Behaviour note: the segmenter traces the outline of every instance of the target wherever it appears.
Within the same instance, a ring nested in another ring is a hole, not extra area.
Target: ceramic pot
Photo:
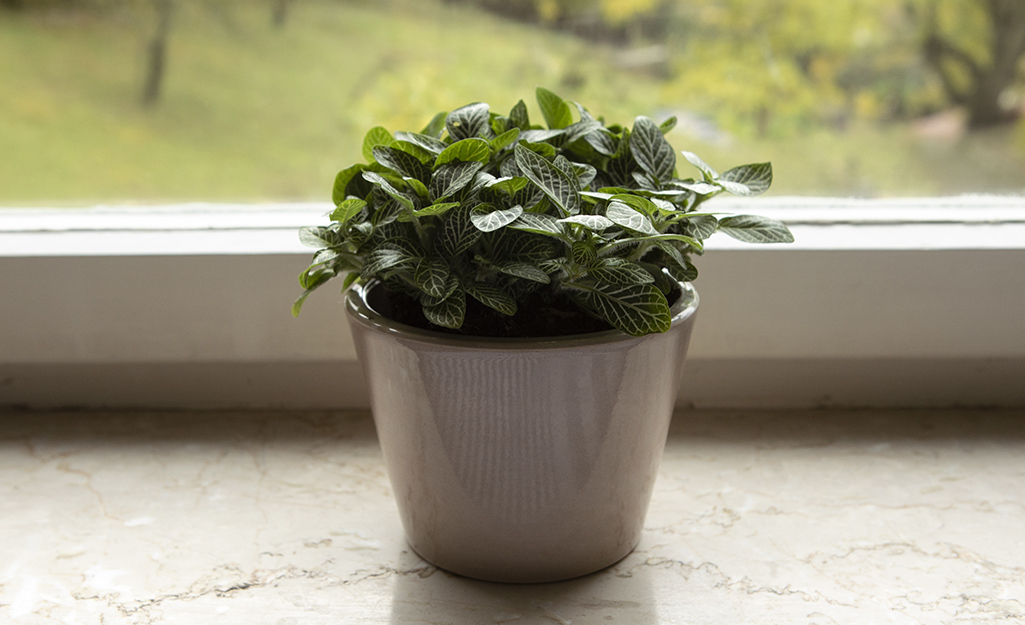
[[[683,294],[674,306],[672,327],[665,333],[633,338],[615,330],[575,336],[537,339],[502,339],[465,337],[417,329],[387,319],[387,299],[377,287],[351,289],[346,298],[347,315],[369,389],[374,420],[408,542],[423,559],[451,572],[488,581],[531,583],[568,579],[600,570],[622,559],[637,545],[665,442],[699,300],[693,286],[683,283]]]

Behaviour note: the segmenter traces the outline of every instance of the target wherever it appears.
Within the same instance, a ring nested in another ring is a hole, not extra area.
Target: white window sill
[[[103,206],[85,209],[0,209],[0,256],[92,256],[259,254],[303,254],[311,252],[297,241],[296,230],[303,225],[325,224],[332,205],[325,203],[234,204],[193,203],[172,205],[123,207]],[[964,196],[951,198],[866,200],[827,198],[717,198],[709,207],[715,211],[759,214],[776,217],[790,224],[796,239],[793,245],[756,248],[719,234],[709,241],[709,250],[750,249],[784,251],[835,250],[1025,249],[1025,197],[1001,196]]]
[[[312,297],[297,320],[287,310],[299,290],[296,278],[313,252],[297,243],[297,226],[326,223],[327,204],[187,205],[137,208],[105,207],[83,210],[2,209],[0,217],[0,404],[105,406],[278,407],[366,406],[366,396],[336,290],[327,287]],[[702,306],[679,403],[700,406],[820,406],[1025,405],[1025,336],[1020,321],[1025,304],[1025,197],[961,197],[955,198],[871,201],[803,198],[717,199],[716,210],[772,215],[790,223],[797,240],[792,246],[752,246],[717,234],[698,263]]]

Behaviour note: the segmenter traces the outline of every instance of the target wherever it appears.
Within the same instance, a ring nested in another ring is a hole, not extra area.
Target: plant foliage
[[[532,292],[542,289],[568,294],[579,308],[634,336],[667,331],[671,318],[668,299],[676,281],[693,281],[698,273],[689,259],[702,253],[703,241],[718,230],[748,243],[792,242],[792,235],[781,221],[750,215],[721,216],[699,209],[705,201],[723,192],[746,196],[765,192],[773,176],[769,162],[736,167],[720,174],[689,151],[681,153],[697,170],[698,178],[679,178],[676,153],[664,136],[675,120],[659,125],[647,117],[636,117],[632,128],[606,124],[582,107],[540,87],[536,96],[546,125],[532,124],[522,100],[506,115],[495,113],[485,103],[474,103],[435,117],[421,132],[389,132],[377,126],[368,133],[362,148],[368,162],[354,165],[338,173],[332,194],[336,206],[329,225],[301,228],[300,240],[318,250],[298,280],[305,291],[292,307],[296,316],[307,296],[335,276],[346,274],[345,288],[357,281],[379,280],[389,289],[415,298],[430,323],[455,330],[462,326],[469,297],[504,315],[513,315]]]

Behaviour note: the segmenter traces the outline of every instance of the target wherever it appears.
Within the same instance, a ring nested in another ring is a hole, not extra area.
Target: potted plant
[[[372,128],[362,144],[366,162],[342,170],[335,181],[330,225],[302,228],[300,240],[318,249],[299,281],[305,291],[292,308],[296,315],[308,295],[334,277],[344,275],[347,315],[370,391],[372,410],[408,542],[422,557],[450,571],[491,581],[538,582],[565,579],[602,569],[627,555],[637,544],[665,440],[698,303],[691,257],[702,253],[704,240],[718,231],[748,242],[790,242],[791,233],[780,221],[747,215],[719,215],[703,210],[704,202],[722,192],[752,196],[767,190],[773,174],[769,162],[736,167],[720,175],[693,153],[682,152],[700,176],[680,179],[675,152],[663,135],[675,124],[637,116],[632,127],[606,123],[581,106],[538,87],[536,97],[547,126],[533,124],[522,99],[504,116],[477,102],[437,116],[419,133]]]

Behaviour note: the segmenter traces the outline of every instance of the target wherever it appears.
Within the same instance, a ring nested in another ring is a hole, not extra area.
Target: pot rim
[[[615,329],[583,334],[541,337],[489,337],[452,334],[418,328],[395,321],[374,310],[367,302],[367,294],[381,283],[374,281],[365,285],[355,284],[345,293],[345,308],[350,321],[360,324],[368,328],[404,339],[444,346],[475,349],[517,349],[566,348],[641,340],[661,335],[653,334],[637,337],[628,335]],[[694,316],[700,303],[698,293],[690,282],[678,282],[682,291],[681,295],[671,308],[671,330]]]

